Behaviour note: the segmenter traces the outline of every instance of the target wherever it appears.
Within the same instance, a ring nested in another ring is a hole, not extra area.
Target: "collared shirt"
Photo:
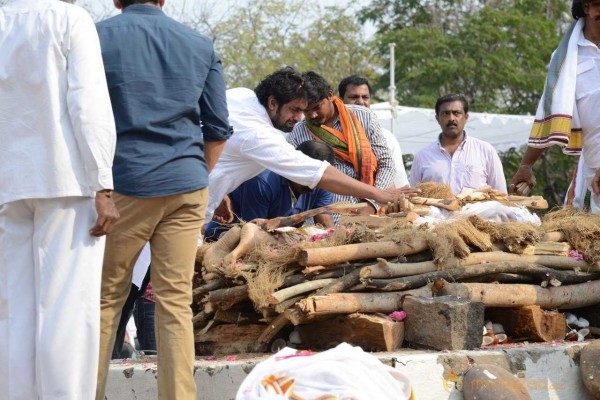
[[[210,175],[209,196],[209,203],[207,209],[207,220],[211,219],[215,209],[220,203],[224,196],[230,193],[242,183],[268,169],[296,183],[313,188],[318,184],[329,163],[322,161],[316,160],[298,151],[285,140],[283,132],[274,127],[265,109],[259,102],[253,90],[242,88],[227,90],[227,102],[234,133],[231,138],[226,144],[218,161]]]
[[[257,218],[268,219],[284,216],[294,215],[306,211],[332,204],[333,196],[330,192],[317,188],[309,192],[300,194],[296,200],[291,191],[289,180],[270,171],[266,170],[255,177],[245,182],[229,194],[232,209],[237,220],[250,221]],[[206,227],[206,237],[216,237],[223,231],[219,229],[220,225],[213,221]]]
[[[113,168],[116,191],[130,196],[142,198],[167,196],[196,190],[208,186],[208,172],[204,154],[204,141],[224,141],[232,134],[228,123],[224,80],[220,61],[214,50],[210,39],[168,17],[157,6],[134,4],[125,8],[122,14],[101,22],[97,25],[118,134],[116,155]]]
[[[577,109],[582,127],[583,153],[585,158],[586,166],[592,168],[600,168],[600,48],[585,38],[582,33],[578,42],[578,61],[576,85],[576,101]]]
[[[381,128],[382,135],[385,137],[387,145],[389,151],[395,167],[396,172],[394,176],[393,182],[396,188],[401,188],[409,184],[407,175],[404,164],[402,152],[400,144],[392,132],[384,128]]]
[[[95,191],[112,188],[111,169],[115,145],[115,127],[105,78],[97,33],[89,15],[79,7],[53,0],[14,0],[0,8],[0,204],[28,198],[49,198],[73,196],[93,196]]]
[[[375,114],[366,107],[350,104],[346,105],[357,117],[362,126],[369,141],[373,152],[377,159],[377,168],[374,186],[384,190],[388,189],[392,184],[396,172],[386,140],[381,132],[381,128]],[[288,142],[296,146],[307,140],[314,140],[308,129],[304,120],[296,125],[291,133],[287,138]],[[355,179],[360,177],[351,164],[336,158],[334,166],[343,173]],[[351,196],[334,194],[334,202],[359,202],[358,198]],[[341,126],[339,118],[334,122],[333,128],[341,131]]]
[[[437,182],[450,185],[452,192],[457,195],[464,189],[478,189],[487,185],[506,194],[507,188],[502,165],[499,157],[493,146],[486,142],[465,134],[465,138],[456,150],[452,156],[443,148],[439,140],[415,154],[410,174],[411,187],[423,182]]]

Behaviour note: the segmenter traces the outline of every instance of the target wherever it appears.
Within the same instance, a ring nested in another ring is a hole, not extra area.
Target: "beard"
[[[295,124],[295,121],[291,120],[284,120],[281,116],[280,110],[279,108],[276,112],[275,117],[270,119],[273,125],[276,129],[280,130],[286,133],[288,133],[292,131]]]

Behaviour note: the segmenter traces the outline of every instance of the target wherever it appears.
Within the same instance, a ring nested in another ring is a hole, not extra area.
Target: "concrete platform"
[[[468,368],[471,363],[483,363],[503,366],[521,379],[534,400],[591,400],[579,377],[579,353],[587,343],[578,344],[565,343],[549,344],[527,344],[496,346],[481,350],[444,352],[406,350],[390,353],[374,353],[381,361],[402,371],[410,377],[418,400],[462,400],[462,375]],[[212,361],[200,360],[196,362],[195,378],[197,383],[199,400],[225,400],[234,399],[238,388],[249,371],[268,355],[257,357],[238,358],[234,361],[216,360]],[[111,364],[106,400],[148,400],[157,399],[156,382],[156,365],[151,358],[144,360],[118,360]]]

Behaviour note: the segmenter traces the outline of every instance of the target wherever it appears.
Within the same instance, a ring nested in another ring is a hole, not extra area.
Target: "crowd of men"
[[[147,242],[151,249],[151,279],[156,305],[157,384],[160,399],[195,400],[193,327],[191,322],[192,280],[198,238],[206,221],[212,233],[222,224],[287,215],[339,201],[369,203],[363,212],[376,213],[381,207],[419,193],[417,183],[431,181],[448,184],[454,193],[487,185],[504,192],[508,191],[499,156],[492,146],[467,134],[468,102],[463,95],[450,94],[440,97],[434,107],[441,132],[437,141],[416,154],[408,182],[397,138],[382,129],[370,107],[371,87],[366,79],[352,75],[340,82],[338,97],[328,82],[315,71],[301,73],[288,66],[264,77],[254,89],[238,88],[227,90],[220,60],[209,39],[166,16],[161,9],[166,0],[113,0],[122,13],[95,25],[84,9],[55,0],[11,0],[0,9],[0,292],[0,399],[105,399],[108,366],[122,310],[130,291],[134,263]],[[553,56],[543,96],[521,168],[510,184],[511,192],[536,184],[531,167],[546,147],[557,143],[572,152],[584,151],[586,185],[592,192],[592,211],[600,211],[600,15],[600,0],[574,0],[573,13],[576,20]],[[333,227],[337,217],[324,214],[314,218],[317,223]]]

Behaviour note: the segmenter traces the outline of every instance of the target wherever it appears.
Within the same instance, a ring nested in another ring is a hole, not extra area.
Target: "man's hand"
[[[514,193],[518,195],[525,196],[529,195],[531,193],[531,189],[535,186],[536,180],[530,165],[521,165],[516,173],[512,179],[509,189],[509,193]]]
[[[373,198],[376,201],[382,206],[386,206],[390,203],[396,203],[403,200],[407,197],[413,197],[421,193],[421,190],[419,189],[407,187],[404,187],[400,189],[391,189],[384,191],[379,189],[377,196]]]
[[[592,180],[591,187],[592,185],[592,190],[596,196],[600,196],[600,168],[598,169],[597,169],[595,174]]]
[[[224,223],[229,224],[234,220],[234,216],[233,212],[231,208],[231,202],[228,196],[225,196],[218,207],[216,208],[214,213],[213,220],[214,220],[220,223]]]
[[[112,199],[112,191],[108,190],[104,190],[96,193],[95,198],[95,205],[98,216],[96,223],[90,230],[89,232],[92,236],[99,237],[108,234],[119,217],[118,211]]]

